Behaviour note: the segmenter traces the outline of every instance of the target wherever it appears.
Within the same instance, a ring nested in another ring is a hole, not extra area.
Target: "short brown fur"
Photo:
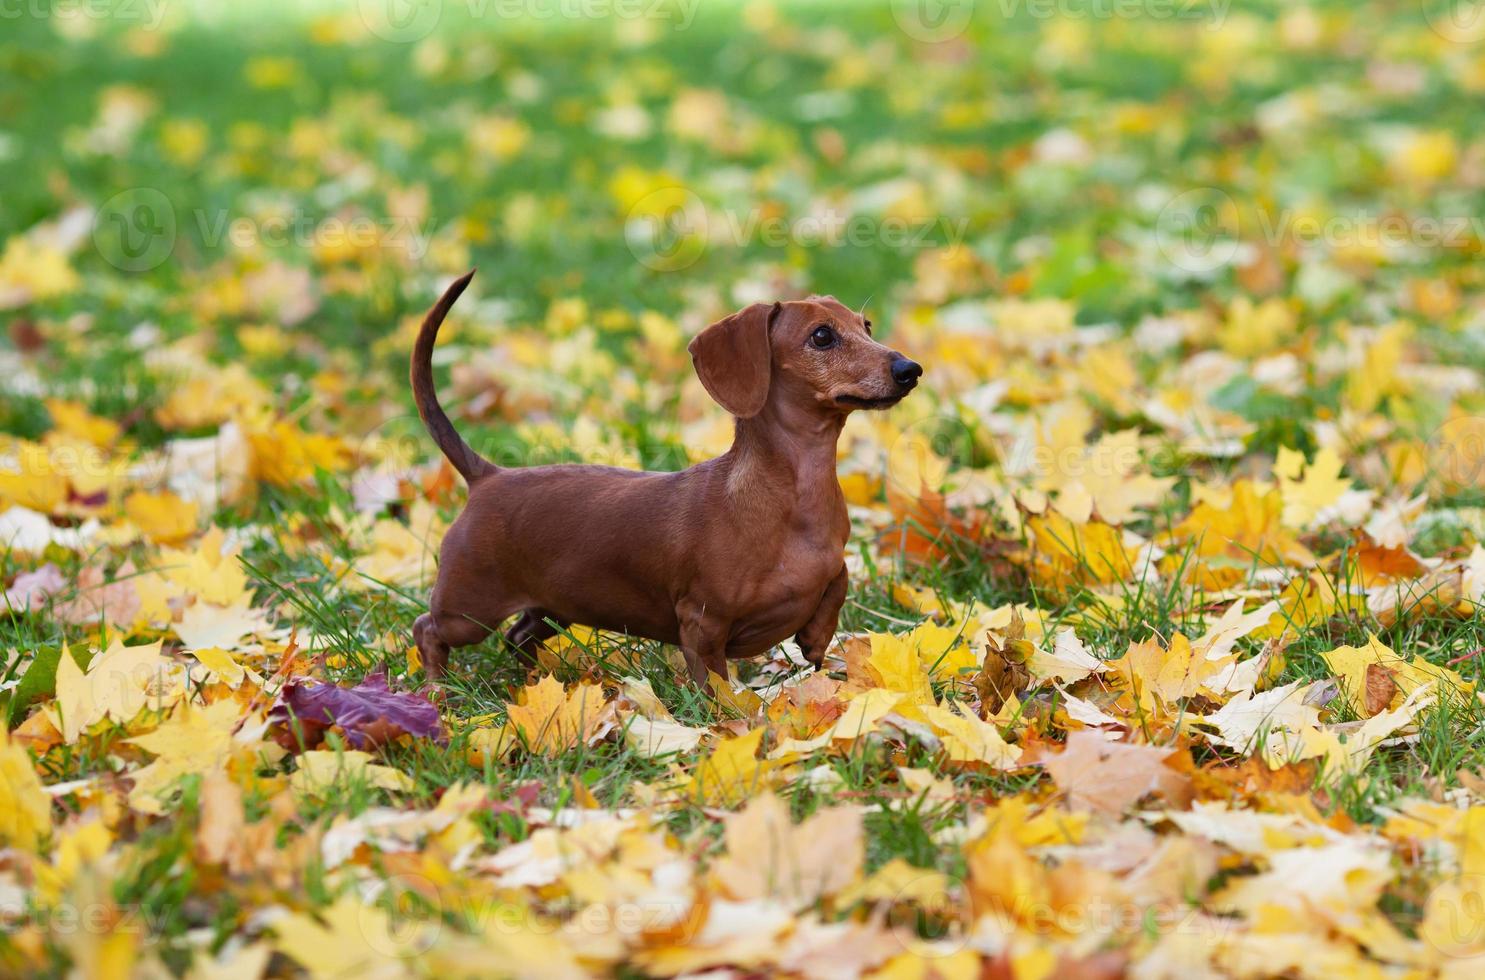
[[[478,642],[511,616],[519,617],[505,636],[529,667],[541,642],[573,622],[680,645],[693,680],[706,687],[711,672],[726,677],[726,658],[753,656],[794,635],[809,662],[819,665],[834,633],[848,586],[843,554],[850,528],[836,473],[836,444],[845,419],[856,408],[888,408],[916,385],[920,367],[869,337],[869,322],[831,297],[750,306],[705,329],[689,346],[702,385],[736,419],[734,445],[723,455],[679,472],[643,472],[582,464],[503,469],[479,457],[455,431],[434,393],[430,358],[440,323],[473,276],[472,271],[451,285],[425,318],[412,355],[411,380],[420,415],[446,457],[470,484],[467,507],[445,534],[429,612],[415,621],[414,636],[430,678],[443,676],[451,648]],[[833,342],[820,350],[823,327]]]

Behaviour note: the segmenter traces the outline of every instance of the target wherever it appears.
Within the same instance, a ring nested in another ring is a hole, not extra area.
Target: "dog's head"
[[[886,409],[900,400],[917,385],[922,366],[871,338],[871,323],[830,296],[816,296],[800,301],[752,305],[706,328],[688,345],[697,372],[708,393],[733,415],[746,419],[760,413],[772,395],[797,401],[819,414],[844,414],[857,409]]]

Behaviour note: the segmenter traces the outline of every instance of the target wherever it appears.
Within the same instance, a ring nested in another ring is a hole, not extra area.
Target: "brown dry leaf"
[[[1485,798],[1485,775],[1465,769],[1461,769],[1456,772],[1456,777],[1462,786],[1478,797]]]
[[[1398,690],[1395,672],[1377,663],[1371,663],[1366,666],[1363,703],[1364,715],[1370,717],[1389,707]]]
[[[1115,815],[1148,794],[1157,793],[1178,809],[1189,806],[1193,793],[1190,777],[1172,767],[1171,763],[1179,761],[1177,749],[1113,742],[1092,731],[1080,730],[1069,734],[1064,752],[1046,759],[1044,766],[1057,785],[1066,795],[1070,805],[1084,807]]]
[[[1025,638],[1025,622],[1017,609],[1003,637],[997,637],[995,631],[986,630],[986,648],[980,672],[974,677],[974,686],[981,699],[981,716],[996,714],[1011,696],[1018,696],[1025,691],[1031,680],[1027,662],[1035,652],[1033,644]]]

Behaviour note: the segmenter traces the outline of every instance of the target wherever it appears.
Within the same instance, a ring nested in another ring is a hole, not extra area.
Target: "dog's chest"
[[[745,564],[753,567],[736,569],[737,592],[733,618],[733,642],[740,646],[765,648],[793,635],[813,616],[828,586],[841,569],[849,527],[843,505],[838,513],[831,511],[800,519],[794,514],[786,532],[770,548],[757,550]]]

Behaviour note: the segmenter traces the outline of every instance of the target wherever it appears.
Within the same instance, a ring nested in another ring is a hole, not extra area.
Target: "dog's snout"
[[[897,354],[891,364],[891,375],[898,385],[908,387],[915,385],[923,372],[922,366],[916,362]]]

